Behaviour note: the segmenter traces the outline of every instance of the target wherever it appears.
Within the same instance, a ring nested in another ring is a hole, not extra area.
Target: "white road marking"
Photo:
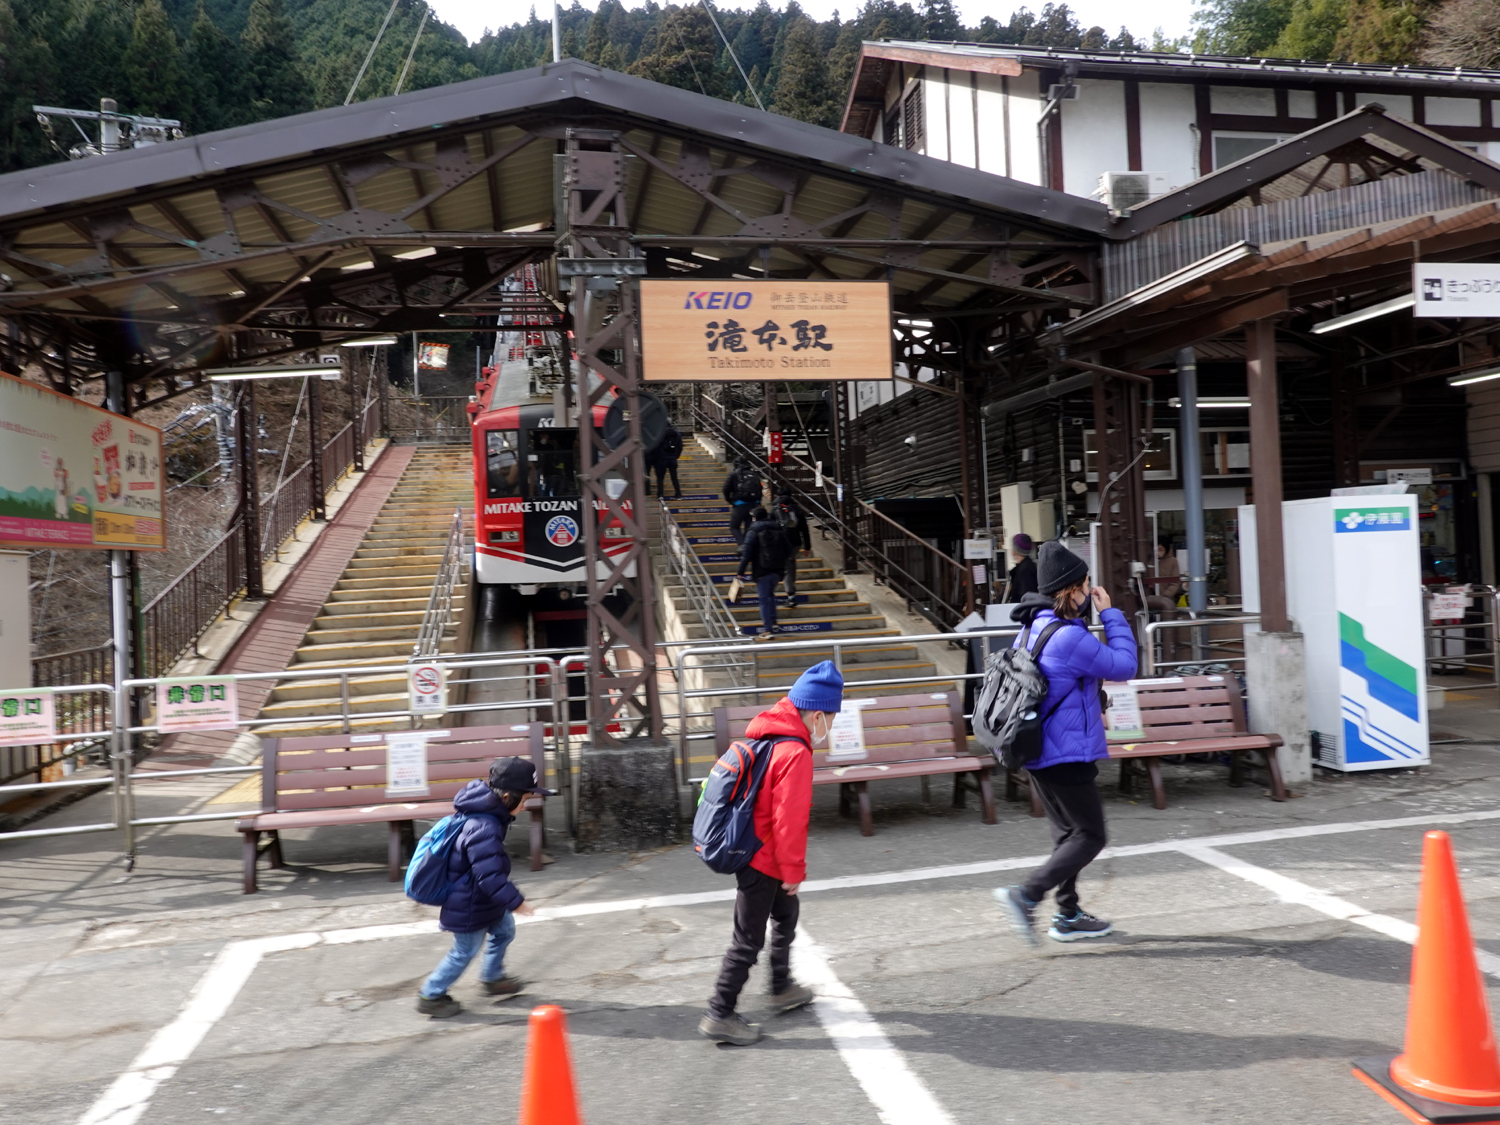
[[[1419,929],[1414,923],[1369,911],[1353,903],[1271,870],[1251,864],[1211,847],[1200,845],[1185,845],[1178,849],[1184,854],[1269,890],[1281,901],[1309,907],[1331,917],[1351,922],[1408,944],[1415,944]],[[1475,951],[1482,971],[1500,979],[1500,957],[1476,947]]]
[[[142,1116],[159,1086],[174,1074],[226,1011],[265,953],[328,944],[340,944],[437,933],[435,919],[416,922],[301,933],[233,942],[223,948],[174,1021],[156,1034],[133,1062],[80,1119],[78,1125],[132,1125]],[[1250,869],[1276,881],[1286,878],[1215,851],[1216,847],[1437,824],[1454,825],[1500,820],[1500,809],[1470,813],[1430,814],[1403,818],[1295,826],[1106,848],[1100,859],[1177,852],[1223,867],[1210,853],[1232,866],[1223,869],[1257,882],[1246,873]],[[988,874],[1036,866],[1047,857],[1040,855],[804,881],[800,894]],[[715,891],[541,907],[532,918],[517,917],[518,923],[660,908],[732,901],[735,891],[728,888]],[[1287,878],[1280,888],[1303,896],[1293,900],[1333,914],[1406,941],[1415,940],[1399,930],[1411,924],[1373,914]],[[1480,951],[1481,967],[1500,977],[1500,958]]]
[[[836,976],[825,953],[801,924],[792,951],[796,979],[818,993],[813,1005],[815,1014],[853,1077],[859,1083],[885,1125],[955,1125],[952,1118],[925,1086],[852,990]]]

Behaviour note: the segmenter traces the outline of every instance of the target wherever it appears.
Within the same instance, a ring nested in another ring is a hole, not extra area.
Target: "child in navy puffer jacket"
[[[510,878],[511,864],[503,843],[514,812],[528,793],[549,793],[538,785],[534,765],[522,758],[498,758],[491,766],[488,781],[470,780],[454,799],[455,812],[467,815],[449,857],[448,869],[454,888],[440,910],[439,927],[454,935],[453,947],[420,989],[417,1010],[436,1019],[458,1015],[463,1006],[446,991],[458,979],[489,938],[480,973],[480,984],[488,995],[504,998],[521,992],[522,982],[503,973],[504,955],[515,934],[515,914],[529,915],[534,912]]]
[[[1104,812],[1096,784],[1097,760],[1109,756],[1099,691],[1101,680],[1127,680],[1136,674],[1139,654],[1130,626],[1102,588],[1089,586],[1086,563],[1055,540],[1042,544],[1038,569],[1038,593],[1025,596],[1011,616],[1026,627],[1015,642],[1035,651],[1041,633],[1054,622],[1063,623],[1048,640],[1038,662],[1048,681],[1048,693],[1041,705],[1043,744],[1041,756],[1026,768],[1049,822],[1055,846],[1051,858],[1021,886],[996,888],[994,897],[1010,915],[1013,927],[1032,945],[1036,941],[1032,912],[1049,891],[1055,891],[1057,910],[1047,934],[1057,941],[1071,941],[1107,936],[1113,925],[1081,910],[1076,886],[1077,875],[1100,853],[1106,842]],[[1084,616],[1091,600],[1099,610],[1107,641],[1101,644],[1089,631]]]

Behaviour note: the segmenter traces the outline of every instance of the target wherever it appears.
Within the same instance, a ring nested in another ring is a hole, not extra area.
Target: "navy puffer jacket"
[[[469,781],[454,799],[455,812],[469,814],[449,856],[448,868],[454,889],[440,910],[440,928],[452,932],[473,932],[487,929],[509,911],[515,910],[525,899],[510,879],[511,861],[504,847],[506,832],[513,819],[504,804],[482,779]]]
[[[1122,611],[1111,607],[1100,614],[1107,641],[1103,644],[1089,632],[1085,619],[1069,619],[1049,640],[1039,663],[1048,680],[1049,690],[1041,709],[1043,717],[1043,755],[1028,768],[1043,768],[1065,763],[1096,761],[1109,755],[1099,696],[1099,682],[1127,680],[1136,675],[1139,653],[1130,627]],[[1031,625],[1016,638],[1015,647],[1024,643],[1032,649],[1043,630],[1057,618],[1051,607],[1053,599],[1037,594],[1028,594],[1012,614],[1013,620]]]

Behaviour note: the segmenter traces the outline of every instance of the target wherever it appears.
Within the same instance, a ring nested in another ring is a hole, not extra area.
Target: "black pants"
[[[729,529],[737,544],[743,545],[747,527],[751,522],[752,505],[746,504],[733,504],[730,520]]]
[[[1071,916],[1078,911],[1077,876],[1107,844],[1104,811],[1096,783],[1097,767],[1092,763],[1071,763],[1030,771],[1030,777],[1045,811],[1054,841],[1054,851],[1047,861],[1030,876],[1021,889],[1028,899],[1038,903],[1054,888],[1057,908],[1060,913]]]
[[[799,897],[785,892],[780,881],[748,866],[736,873],[738,892],[735,902],[733,934],[709,1008],[712,1017],[722,1018],[735,1011],[738,998],[765,942],[767,922],[771,921],[771,984],[773,993],[784,991],[790,983],[790,951],[799,915]]]
[[[674,493],[677,497],[681,497],[681,488],[678,476],[677,462],[674,461],[666,465],[657,465],[655,469],[657,480],[657,494],[665,498],[665,483],[668,473],[673,483]],[[647,494],[650,494],[649,477],[647,483]]]

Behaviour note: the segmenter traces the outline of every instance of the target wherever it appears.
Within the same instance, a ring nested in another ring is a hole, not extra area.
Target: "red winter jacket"
[[[801,883],[806,875],[806,845],[812,793],[813,757],[810,747],[812,738],[796,707],[786,697],[753,719],[745,731],[747,739],[786,737],[777,742],[754,806],[754,832],[763,845],[749,862],[751,867],[784,883]]]

